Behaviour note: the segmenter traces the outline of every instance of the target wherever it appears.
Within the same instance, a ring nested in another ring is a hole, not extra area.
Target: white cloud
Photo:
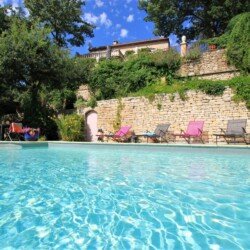
[[[121,24],[117,23],[119,24],[116,24],[116,28],[121,28]]]
[[[128,30],[124,29],[121,29],[120,36],[124,38],[127,37],[128,33]]]
[[[128,4],[133,0],[126,0]]]
[[[97,6],[98,7],[102,7],[104,4],[105,3],[101,0],[95,0],[95,2]]]
[[[101,24],[107,26],[105,27],[110,27],[112,25],[112,21],[110,20],[105,12],[104,12],[99,16],[100,22]]]
[[[110,27],[112,25],[112,21],[108,18],[107,14],[104,12],[98,16],[97,16],[92,13],[89,12],[84,14],[84,20],[88,22],[89,23],[96,25],[101,25],[99,26],[103,25],[107,27]]]
[[[133,22],[134,20],[134,15],[130,14],[127,18],[127,22]]]
[[[94,15],[93,13],[85,13],[84,15],[84,19],[89,23],[93,24],[97,24],[97,23],[99,19],[99,17]]]

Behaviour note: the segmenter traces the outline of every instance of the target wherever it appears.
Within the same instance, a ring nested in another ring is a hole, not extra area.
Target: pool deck
[[[46,147],[58,145],[81,145],[88,146],[86,145],[97,146],[115,146],[128,147],[132,146],[145,147],[173,147],[204,148],[225,148],[246,149],[250,149],[250,145],[242,144],[222,144],[224,143],[216,144],[196,144],[174,143],[130,143],[100,142],[97,143],[93,142],[78,142],[56,141],[41,141],[35,142],[15,141],[0,141],[0,149],[2,145],[3,147],[10,146],[18,146],[23,148],[30,147]]]

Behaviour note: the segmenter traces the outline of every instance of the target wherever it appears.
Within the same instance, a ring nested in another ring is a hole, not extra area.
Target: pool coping
[[[40,141],[36,142],[16,141],[0,141],[0,147],[1,149],[1,145],[13,145],[25,147],[47,147],[55,145],[83,145],[88,146],[86,145],[97,146],[114,146],[129,147],[133,146],[140,147],[172,147],[178,147],[197,148],[224,148],[245,149],[250,149],[250,145],[245,145],[239,144],[241,145],[227,144],[195,144],[173,143],[127,143],[105,142],[79,142],[57,141]]]

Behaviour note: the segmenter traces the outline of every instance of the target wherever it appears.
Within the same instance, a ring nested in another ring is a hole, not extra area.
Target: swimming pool
[[[56,145],[46,148],[29,148],[23,149],[12,147],[0,148],[0,249],[137,249],[250,249],[249,237],[250,219],[250,180],[249,176],[250,168],[250,149],[240,149],[156,147],[139,147],[99,146]]]

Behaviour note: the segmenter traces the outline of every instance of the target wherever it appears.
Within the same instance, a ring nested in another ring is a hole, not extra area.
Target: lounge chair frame
[[[245,143],[248,144],[250,144],[249,143],[246,138],[247,133],[246,131],[247,119],[236,119],[234,120],[228,120],[227,126],[227,130],[225,131],[224,129],[220,128],[221,133],[219,134],[214,134],[215,137],[216,135],[216,145],[218,142],[218,138],[223,137],[225,140],[227,144],[231,143],[233,138],[233,143],[236,144],[236,139],[238,138],[242,138]]]
[[[11,123],[10,127],[9,127],[8,131],[6,131],[7,138],[11,141],[19,141],[24,140],[24,134],[23,130],[21,133],[21,131],[19,132],[15,132],[11,131],[11,126],[16,125],[21,126],[19,127],[23,127],[22,123]]]
[[[194,135],[190,134],[187,132],[191,122],[189,122],[186,133],[183,129],[181,129],[181,133],[179,134],[172,134],[176,137],[178,137],[178,136],[185,139],[185,141],[189,144],[191,143],[191,139],[199,139],[203,145],[205,143],[202,137],[203,137],[203,129],[204,123],[203,121],[199,121],[203,123],[202,125],[202,129],[198,128],[197,127],[199,134]]]
[[[124,131],[120,131],[121,130],[121,129],[117,131],[116,132],[116,133],[109,132],[109,134],[105,134],[104,137],[104,138],[106,137],[108,142],[109,138],[111,138],[115,141],[120,142],[128,142],[131,137],[131,133],[129,137],[126,135],[128,135],[131,128],[130,126],[127,133],[122,132]],[[119,131],[121,132],[120,133],[120,135],[119,136],[115,134]]]
[[[146,132],[147,133],[140,135],[137,136],[143,136],[147,138],[147,144],[149,138],[154,139],[159,139],[160,143],[165,142],[169,143],[168,142],[170,141],[166,138],[166,136],[168,132],[168,130],[170,126],[170,124],[158,124],[153,134],[151,135],[149,135],[145,134],[148,133],[149,133],[151,132],[147,130]]]

